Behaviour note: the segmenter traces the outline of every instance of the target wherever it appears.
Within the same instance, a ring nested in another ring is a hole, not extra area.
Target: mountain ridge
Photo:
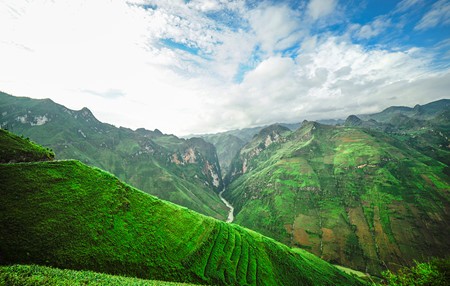
[[[255,232],[234,224],[229,224],[197,213],[186,208],[159,199],[123,183],[116,177],[100,169],[88,166],[77,160],[35,162],[31,160],[25,163],[0,164],[0,177],[2,206],[0,210],[0,264],[14,263],[48,265],[67,269],[96,271],[111,274],[169,281],[221,285],[362,285],[359,281],[313,255],[299,249],[295,250]],[[0,142],[8,139],[0,132]]]
[[[166,135],[158,130],[153,131],[141,129],[134,131],[128,128],[115,126],[98,121],[88,108],[83,108],[78,111],[71,110],[48,99],[38,100],[27,98],[18,98],[0,92],[0,124],[12,131],[22,134],[43,145],[54,150],[59,158],[66,159],[77,159],[84,162],[107,170],[115,174],[120,178],[149,192],[167,200],[172,201],[217,218],[226,219],[227,215],[227,209],[220,199],[218,195],[223,186],[218,159],[213,145],[200,139],[180,139],[173,135]]]

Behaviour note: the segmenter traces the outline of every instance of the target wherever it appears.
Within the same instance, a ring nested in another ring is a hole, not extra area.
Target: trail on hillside
[[[234,218],[234,207],[230,204],[232,203],[228,202],[222,195],[224,191],[225,192],[226,189],[224,188],[219,194],[219,196],[220,198],[229,209],[229,213],[226,222],[229,223],[233,222]]]

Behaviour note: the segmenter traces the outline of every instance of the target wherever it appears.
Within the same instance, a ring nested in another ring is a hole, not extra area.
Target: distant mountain
[[[59,159],[75,159],[104,169],[116,175],[121,179],[149,193],[213,217],[223,219],[227,218],[227,209],[217,194],[223,187],[219,163],[214,146],[199,138],[186,139],[180,139],[173,135],[162,134],[159,130],[151,131],[143,129],[132,130],[127,128],[117,127],[98,121],[88,108],[77,111],[71,110],[48,99],[40,100],[16,97],[0,92],[0,125],[16,133],[21,134],[55,151]]]
[[[116,177],[97,168],[93,168],[74,160],[33,162],[31,157],[28,163],[0,163],[0,226],[0,264],[34,264],[52,266],[65,269],[88,270],[112,274],[149,279],[195,283],[206,285],[362,285],[359,281],[306,251],[290,248],[273,240],[234,224],[226,223],[159,199],[123,183]],[[8,142],[21,139],[5,132],[0,132],[0,139],[7,152],[15,152],[18,158],[26,157],[35,146],[24,141],[20,143],[24,148],[8,147]],[[40,274],[35,283],[62,283],[68,274],[74,282],[88,283],[82,276],[92,277],[92,273],[67,271],[56,277],[53,272],[49,281]],[[37,268],[32,274],[41,273],[47,269]],[[113,277],[102,277],[107,284]],[[36,148],[35,153],[41,152],[42,148]]]
[[[235,222],[272,237],[291,246],[301,247],[331,262],[376,274],[386,268],[394,269],[400,265],[411,263],[414,259],[450,255],[450,242],[448,238],[450,231],[450,179],[447,165],[423,154],[414,148],[390,135],[373,129],[362,127],[363,121],[355,116],[347,119],[347,126],[328,126],[313,122],[304,122],[301,128],[293,132],[276,125],[261,131],[253,140],[243,147],[233,162],[228,176],[230,183],[224,195],[235,207]],[[436,117],[441,123],[446,118]]]
[[[239,151],[245,144],[249,142],[263,129],[268,126],[259,126],[261,127],[247,128],[234,130],[213,134],[196,135],[202,138],[206,141],[211,143],[215,146],[219,160],[222,173],[222,177],[225,177],[229,170],[231,162],[236,155]],[[283,126],[291,130],[297,130],[301,125],[301,123],[281,123],[277,125]]]
[[[423,105],[417,105],[413,108],[401,106],[393,106],[386,109],[381,112],[373,114],[363,115],[359,115],[360,118],[364,120],[374,119],[375,120],[382,123],[391,122],[395,115],[400,114],[410,117],[418,119],[432,119],[438,114],[446,110],[450,110],[450,99],[444,99],[436,101]]]
[[[351,121],[355,116],[350,116],[344,124],[348,126],[357,126],[385,132],[414,148],[424,154],[442,162],[450,166],[450,99],[443,99],[423,105],[417,105],[413,108],[405,107],[390,107],[379,113],[368,115],[359,115],[360,121],[358,125]]]

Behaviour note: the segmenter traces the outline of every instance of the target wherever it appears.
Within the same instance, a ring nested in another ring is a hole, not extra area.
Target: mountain
[[[306,251],[290,248],[271,239],[237,225],[226,223],[159,199],[123,183],[116,177],[97,168],[90,167],[76,160],[63,160],[0,164],[0,225],[0,264],[38,264],[66,269],[85,270],[148,279],[219,285],[362,285],[359,281]],[[0,141],[11,141],[4,138],[6,132],[1,132]],[[26,148],[34,148],[31,144]]]
[[[225,177],[229,170],[231,165],[232,161],[236,155],[244,145],[252,140],[261,130],[268,126],[260,126],[262,127],[247,128],[229,131],[220,133],[199,135],[198,136],[209,142],[215,146],[219,160],[222,173],[222,177]],[[284,127],[290,130],[295,130],[299,128],[301,124],[299,123],[280,123],[279,125]]]
[[[366,115],[360,115],[359,117],[364,120],[374,119],[375,120],[383,123],[392,121],[393,117],[398,114],[400,114],[418,119],[432,119],[438,114],[446,110],[450,110],[450,99],[443,99],[423,105],[417,105],[413,108],[402,106],[393,106],[386,109],[378,113]]]
[[[246,143],[246,142],[241,139],[237,136],[226,133],[219,134],[203,135],[202,138],[206,141],[214,145],[217,151],[217,155],[219,159],[219,161],[221,172],[222,179],[226,174],[233,159],[239,151]]]
[[[413,260],[434,256],[450,255],[450,242],[448,238],[450,231],[450,180],[447,165],[423,154],[416,149],[388,134],[368,128],[348,126],[328,126],[313,122],[304,122],[301,128],[293,133],[276,125],[261,133],[243,148],[234,160],[228,176],[230,183],[224,195],[235,207],[235,222],[274,238],[288,245],[303,248],[331,262],[376,274],[387,268],[396,269],[399,265],[410,264]],[[352,117],[349,121],[359,124],[362,120]]]
[[[134,185],[146,192],[216,218],[225,219],[227,215],[227,209],[220,199],[218,193],[223,186],[218,159],[214,146],[199,138],[181,139],[173,135],[162,134],[159,130],[151,131],[143,129],[132,130],[127,128],[117,127],[98,121],[88,108],[77,111],[71,110],[48,99],[40,100],[16,97],[0,92],[0,125],[16,133],[27,137],[55,151],[59,159],[76,159],[106,170],[114,174],[126,182]]]
[[[407,107],[390,107],[379,113],[359,116],[361,121],[359,126],[385,132],[424,154],[437,160],[449,166],[450,162],[450,99],[443,99],[423,105],[417,105],[413,108]],[[345,125],[350,126],[356,126],[352,121],[354,114],[347,119]]]

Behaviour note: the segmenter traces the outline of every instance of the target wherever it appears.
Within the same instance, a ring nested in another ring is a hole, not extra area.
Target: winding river
[[[226,222],[229,223],[233,222],[234,218],[234,209],[232,205],[222,196],[223,192],[227,189],[224,188],[219,194],[219,196],[220,198],[229,209],[229,213]]]

